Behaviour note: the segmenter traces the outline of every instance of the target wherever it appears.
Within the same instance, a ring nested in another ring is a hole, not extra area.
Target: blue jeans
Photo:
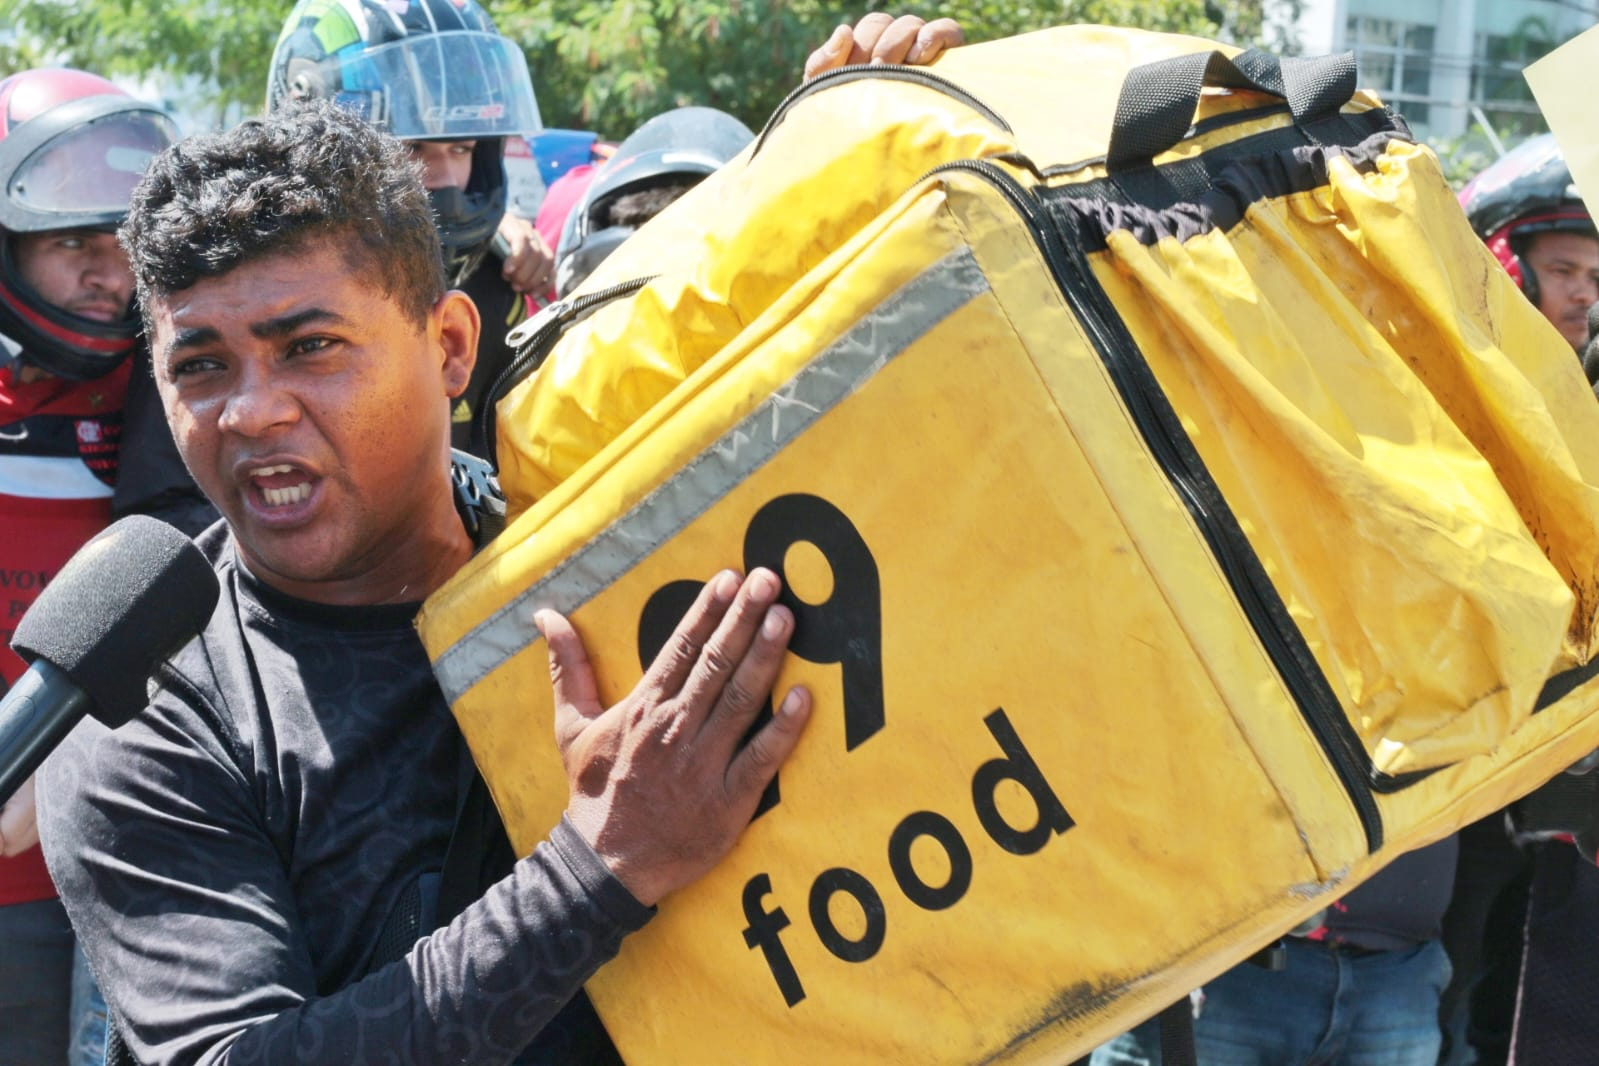
[[[108,1008],[88,967],[80,945],[74,952],[71,992],[70,1025],[67,1066],[104,1066]]]
[[[1275,972],[1250,964],[1240,965],[1205,986],[1202,1006],[1194,1027],[1199,1066],[1435,1066],[1441,1044],[1438,1010],[1441,993],[1449,979],[1449,961],[1436,940],[1406,951],[1353,954],[1289,938],[1287,968]],[[1160,1066],[1158,1026],[1151,1021],[1093,1052],[1091,1066]]]

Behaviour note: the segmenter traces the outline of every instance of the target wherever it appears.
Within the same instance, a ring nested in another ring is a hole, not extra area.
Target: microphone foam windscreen
[[[198,634],[213,613],[220,593],[217,578],[206,558],[186,536],[166,523],[143,515],[120,519],[85,544],[60,571],[23,616],[10,645],[29,664],[42,657],[63,671],[94,701],[94,715],[114,729],[144,709],[148,680],[156,666]]]

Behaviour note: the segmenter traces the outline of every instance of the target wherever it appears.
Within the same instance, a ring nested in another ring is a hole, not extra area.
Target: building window
[[[1476,36],[1470,95],[1471,102],[1480,107],[1498,134],[1523,136],[1543,131],[1546,127],[1522,73],[1525,67],[1553,49],[1556,43],[1548,29],[1536,19],[1527,19],[1513,36],[1481,34]]]
[[[1348,22],[1348,43],[1355,53],[1362,86],[1374,92],[1413,124],[1425,126],[1428,121],[1433,63],[1434,26],[1368,17],[1351,17]]]

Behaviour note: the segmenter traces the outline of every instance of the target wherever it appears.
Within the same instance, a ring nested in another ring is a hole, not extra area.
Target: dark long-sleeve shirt
[[[256,582],[240,564],[221,524],[199,538],[222,580],[222,599],[206,631],[165,669],[148,711],[115,733],[88,721],[47,761],[39,805],[47,857],[103,989],[139,1060],[151,1063],[504,1063],[516,1056],[649,915],[565,823],[451,924],[421,940],[399,961],[381,965],[394,914],[436,881],[455,822],[461,740],[411,623],[418,604],[338,609],[289,599]]]

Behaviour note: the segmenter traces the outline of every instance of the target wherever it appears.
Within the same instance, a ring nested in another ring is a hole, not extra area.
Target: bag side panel
[[[1150,243],[1116,231],[1095,270],[1243,527],[1380,772],[1393,775],[1438,767],[1490,749],[1524,720],[1560,652],[1572,609],[1571,593],[1533,538],[1496,472],[1399,352],[1425,343],[1415,306],[1431,296],[1404,292],[1375,264],[1390,240],[1413,239],[1416,211],[1391,210],[1362,228],[1339,207],[1368,179],[1335,157],[1329,167],[1333,185],[1252,203],[1239,225]],[[1373,325],[1372,304],[1380,300],[1386,313]]]
[[[861,645],[880,647],[882,725],[851,747],[850,728],[865,722],[857,662],[838,664],[816,649],[793,656],[781,684],[807,683],[819,701],[809,734],[779,778],[778,799],[714,873],[673,899],[589,986],[625,1056],[633,1061],[964,1063],[1013,1053],[1068,1058],[1243,954],[1336,887],[1304,851],[1307,832],[1233,720],[1214,677],[1238,678],[1232,691],[1268,701],[1273,680],[1248,637],[1216,638],[1204,654],[1241,656],[1247,666],[1205,660],[1177,618],[1162,582],[1183,571],[1215,587],[1215,575],[1170,547],[1159,580],[1127,522],[1165,515],[1112,502],[1076,440],[1094,418],[1069,429],[969,244],[933,189],[896,206],[891,225],[751,357],[732,366],[658,430],[696,435],[702,455],[666,480],[646,438],[544,530],[581,520],[590,527],[581,565],[551,557],[516,614],[546,599],[578,602],[572,617],[598,648],[647,647],[651,608],[722,566],[772,562],[786,571],[802,612],[847,610]],[[550,739],[543,647],[529,641],[453,704],[520,850],[532,845],[558,815],[565,787]],[[640,674],[643,655],[602,658],[602,698],[616,700]],[[1106,390],[1091,360],[1066,356],[1054,373],[1064,393]],[[1352,862],[1363,840],[1337,793],[1324,819]],[[1131,467],[1118,494],[1171,493],[1156,471]],[[1109,417],[1104,431],[1131,441],[1123,416],[1102,398],[1084,405]],[[788,548],[751,533],[785,505],[773,528],[797,539]],[[843,521],[854,536],[823,551],[818,527]],[[786,365],[790,382],[753,388],[747,375]],[[875,572],[878,602],[845,602]],[[1069,322],[1057,322],[1050,348],[1077,346]],[[909,284],[885,285],[907,261],[922,264]],[[1204,553],[1178,522],[1165,535]],[[790,972],[804,994],[790,1004],[781,976]],[[1306,746],[1307,773],[1328,776]],[[613,519],[614,500],[642,501]],[[1215,832],[1244,819],[1251,833]],[[812,337],[839,338],[817,354]],[[791,434],[784,411],[807,422]],[[1008,262],[996,245],[982,259]]]
[[[922,175],[943,161],[1015,150],[1011,135],[961,103],[925,88],[899,82],[857,82],[819,95],[813,104],[847,100],[849,107],[797,107],[756,157],[740,156],[634,235],[584,288],[667,271],[628,312],[601,313],[603,325],[558,346],[541,370],[506,397],[499,406],[499,453],[512,518],[567,477],[730,342],[798,280],[874,220]],[[656,328],[641,330],[639,314],[656,315]],[[625,358],[626,372],[618,375],[619,358]]]

